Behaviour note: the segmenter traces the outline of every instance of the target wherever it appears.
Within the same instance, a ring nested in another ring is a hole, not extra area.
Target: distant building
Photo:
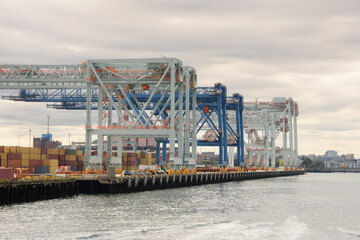
[[[337,157],[338,155],[337,156],[337,151],[331,150],[329,150],[325,152],[325,157],[328,158],[333,159]]]
[[[46,148],[61,148],[62,144],[61,142],[57,141],[52,141],[52,136],[50,133],[49,137],[47,134],[43,134],[41,138],[33,138],[33,147],[45,149]]]
[[[354,156],[354,154],[346,154],[345,157],[346,160],[351,160],[355,159]]]
[[[202,154],[198,154],[197,157],[197,164],[199,164],[214,163],[218,160],[216,160],[216,156],[214,152],[203,152]]]
[[[328,168],[360,168],[360,162],[356,160],[349,160],[335,159],[337,160],[333,160],[325,162],[325,167]]]

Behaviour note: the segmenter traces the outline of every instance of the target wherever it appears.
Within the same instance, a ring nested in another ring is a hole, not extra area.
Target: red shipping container
[[[46,154],[47,153],[47,149],[43,149],[45,148],[41,149],[41,154]]]
[[[75,167],[76,165],[76,161],[66,161],[66,165],[65,163],[66,166],[71,166]]]
[[[78,162],[77,167],[77,171],[82,171],[84,166],[83,163],[84,162]]]
[[[14,178],[14,170],[12,169],[0,169],[0,180],[5,179],[9,180],[13,180]]]
[[[48,159],[59,159],[59,155],[57,154],[48,154]]]
[[[32,167],[43,166],[43,160],[29,160],[29,167]]]
[[[59,160],[59,165],[62,166],[66,166],[66,161],[64,160]]]
[[[66,160],[66,156],[64,155],[59,155],[59,160],[61,160],[65,161]]]
[[[8,160],[21,160],[21,154],[19,153],[8,153],[8,157],[7,155]]]
[[[4,146],[1,146],[0,149],[0,153],[4,153]]]
[[[12,167],[19,168],[21,167],[21,160],[14,159],[10,159],[10,161],[8,158],[7,165],[8,167]]]
[[[29,168],[29,173],[31,174],[35,174],[36,172],[36,167],[34,166],[30,167]]]

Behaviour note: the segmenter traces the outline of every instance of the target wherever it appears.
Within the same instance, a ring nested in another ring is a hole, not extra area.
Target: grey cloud
[[[230,1],[201,0],[167,1],[163,0],[147,1],[130,1],[126,2],[113,0],[69,1],[19,1],[3,1],[0,11],[0,29],[3,33],[0,46],[0,63],[29,64],[77,64],[84,60],[92,58],[125,58],[158,57],[162,55],[179,58],[186,64],[194,67],[198,70],[199,86],[210,86],[219,81],[228,86],[229,93],[239,92],[248,100],[270,100],[276,96],[292,97],[299,103],[301,115],[299,119],[300,151],[321,153],[327,145],[335,150],[338,142],[331,136],[355,130],[360,131],[360,126],[354,123],[359,119],[358,107],[360,86],[358,82],[360,75],[359,65],[360,33],[357,29],[360,23],[360,2],[356,0],[341,1],[333,0],[298,1],[278,0]],[[52,116],[51,121],[54,128],[66,140],[66,129],[73,129],[79,131],[78,138],[83,138],[84,112],[57,111],[46,109],[44,104],[11,104],[0,100],[1,122],[7,126],[30,126],[42,129],[47,113]],[[350,152],[358,142],[352,143],[346,141]],[[321,142],[322,146],[316,149],[314,142]],[[319,112],[326,113],[323,117]],[[341,113],[346,115],[340,118]]]

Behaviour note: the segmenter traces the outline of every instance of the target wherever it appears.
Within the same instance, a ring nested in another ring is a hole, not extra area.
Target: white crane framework
[[[88,167],[93,168],[102,168],[103,140],[107,136],[108,147],[106,160],[109,166],[121,167],[122,137],[140,137],[163,138],[169,140],[170,148],[169,158],[171,167],[188,166],[194,166],[196,158],[196,128],[195,124],[190,125],[190,118],[195,123],[196,101],[196,70],[190,67],[184,67],[179,59],[172,58],[154,58],[150,59],[91,60],[79,65],[5,65],[0,67],[0,89],[87,89],[86,120],[86,139],[85,160]],[[91,105],[92,89],[98,89],[98,98],[97,121],[93,122]],[[97,156],[91,156],[91,144],[93,135],[97,135]],[[115,136],[117,138],[118,148],[118,157],[112,155],[112,141]],[[178,145],[178,156],[175,156],[175,145],[176,141]],[[192,154],[190,156],[190,145]],[[142,95],[147,97],[141,98]]]
[[[275,168],[275,161],[277,153],[283,157],[285,167],[299,167],[298,154],[297,127],[297,118],[299,114],[298,105],[292,98],[282,98],[276,97],[270,102],[244,102],[244,133],[249,137],[245,143],[245,148],[247,151],[247,166],[259,166]],[[281,133],[283,137],[282,143],[283,147],[276,147],[276,140]]]

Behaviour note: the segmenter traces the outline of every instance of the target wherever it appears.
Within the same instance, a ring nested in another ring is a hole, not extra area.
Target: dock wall
[[[185,174],[173,175],[134,175],[122,177],[109,178],[105,176],[98,177],[98,179],[71,179],[56,181],[17,182],[13,183],[0,184],[0,205],[16,203],[31,202],[50,199],[72,197],[81,194],[106,194],[127,193],[163,189],[185,187],[200,185],[211,184],[235,181],[239,181],[298,175],[304,174],[304,171],[274,171],[252,172],[231,172],[223,173],[219,172],[209,173]]]
[[[143,175],[114,178],[103,178],[99,180],[78,180],[79,186],[79,193],[86,194],[105,194],[126,193],[144,191],[162,189],[184,187],[208,184],[256,179],[262,179],[267,178],[280,177],[304,174],[304,171],[265,171],[263,172],[250,172],[206,173],[191,174],[169,175]]]
[[[77,182],[74,180],[67,180],[65,181],[47,181],[25,182],[20,182],[4,184],[0,184],[0,205],[10,204],[15,203],[32,202],[42,200],[61,198],[70,197],[77,195],[79,191]]]

